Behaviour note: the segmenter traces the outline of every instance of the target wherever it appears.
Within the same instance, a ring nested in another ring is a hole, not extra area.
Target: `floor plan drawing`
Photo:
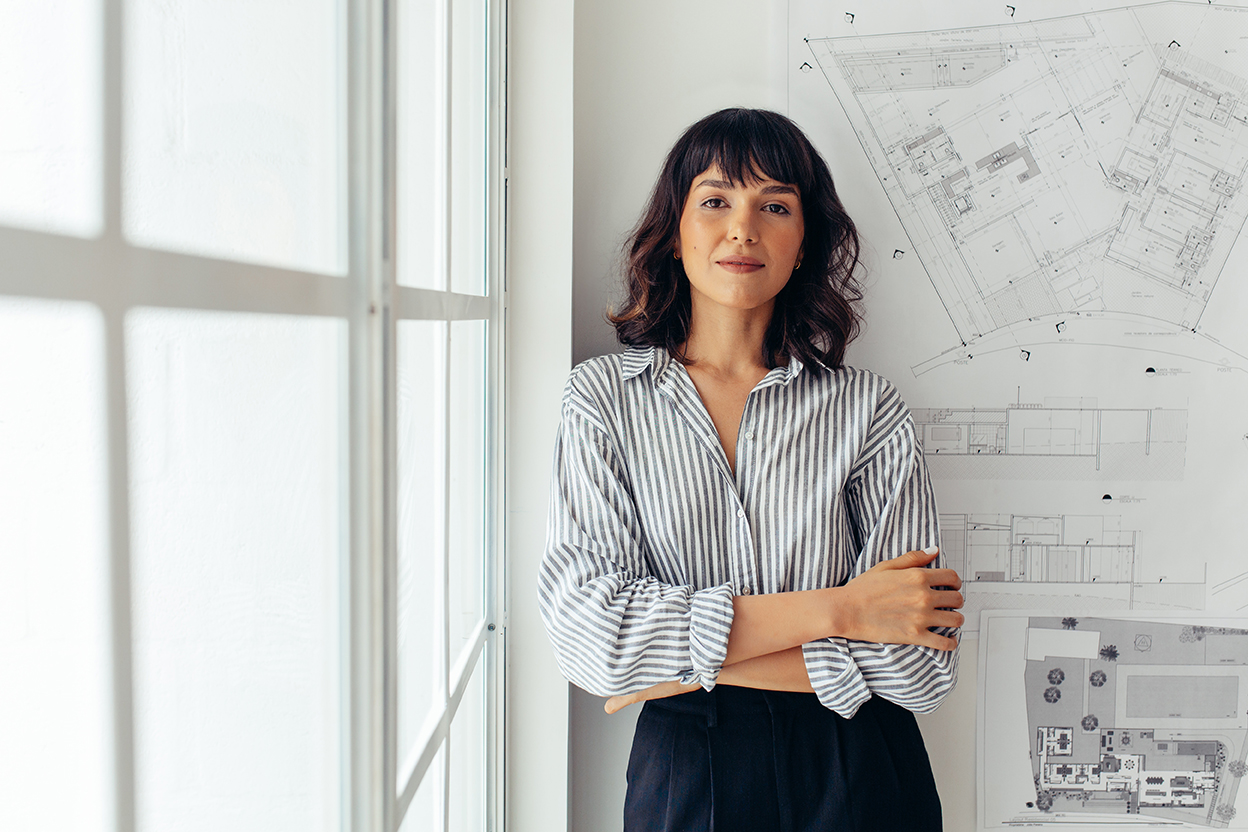
[[[1187,579],[1146,579],[1142,568],[1143,532],[1123,527],[1120,517],[1109,515],[1052,515],[940,514],[941,542],[946,564],[963,578],[965,633],[977,632],[980,612],[986,609],[1035,609],[1056,606],[1080,614],[1132,610],[1203,610],[1207,596],[1204,565],[1193,563]]]
[[[1243,10],[1166,2],[1038,21],[975,28],[852,37],[806,38],[810,53],[843,107],[963,346],[1041,321],[1058,333],[1066,315],[1108,314],[1168,327],[1175,333],[1198,333],[1214,287],[1226,276],[1223,269],[1248,217],[1248,71],[1231,71],[1223,60],[1235,43],[1225,32],[1243,26]]]
[[[985,648],[981,653],[981,689],[1022,700],[1008,703],[981,702],[980,730],[1003,729],[1005,719],[1021,722],[1011,734],[1022,741],[992,753],[1020,758],[1003,767],[1014,780],[1030,776],[1030,782],[1002,784],[990,765],[981,767],[981,786],[1008,792],[1003,801],[991,796],[981,804],[980,827],[1054,826],[1102,829],[1118,820],[1149,826],[1245,827],[1235,808],[1237,793],[1248,768],[1248,628],[1193,619],[1098,616],[1047,616],[995,613],[985,618]]]
[[[1183,478],[1188,412],[1175,409],[1099,409],[1095,399],[1048,399],[1043,405],[1018,403],[999,408],[914,409],[913,413],[932,475],[937,478],[1086,479],[1178,480]]]

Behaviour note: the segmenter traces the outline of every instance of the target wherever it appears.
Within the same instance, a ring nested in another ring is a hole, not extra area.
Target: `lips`
[[[762,268],[764,264],[760,261],[754,258],[742,255],[735,255],[716,261],[719,266],[730,272],[737,273],[746,273],[755,271]]]

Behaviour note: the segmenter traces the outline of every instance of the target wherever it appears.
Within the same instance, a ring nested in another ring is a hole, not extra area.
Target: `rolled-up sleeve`
[[[733,588],[726,584],[699,590],[665,583],[650,575],[646,565],[644,539],[622,459],[592,404],[576,394],[573,377],[566,394],[555,452],[547,543],[539,574],[539,605],[560,669],[570,681],[594,695],[609,696],[634,692],[659,683],[676,680],[712,689],[725,657],[733,615]]]
[[[939,519],[930,481],[913,421],[895,388],[886,384],[873,415],[873,419],[844,494],[859,554],[851,571],[850,580],[882,561],[939,544]],[[917,713],[933,712],[956,683],[958,650],[945,651],[917,645],[882,644],[831,638],[807,644],[802,648],[809,677],[822,704],[848,718],[874,694]],[[936,628],[939,634],[958,638],[958,631],[953,628]],[[943,567],[943,553],[933,565]]]

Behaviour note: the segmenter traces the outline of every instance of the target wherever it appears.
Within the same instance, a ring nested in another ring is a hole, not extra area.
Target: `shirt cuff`
[[[727,653],[728,639],[734,616],[733,599],[734,594],[731,585],[725,584],[721,586],[695,592],[691,597],[689,631],[689,652],[692,669],[680,680],[682,684],[699,684],[708,691],[714,687]]]
[[[803,644],[803,656],[808,676],[821,704],[845,718],[852,718],[860,706],[871,697],[871,692],[850,653],[846,638],[834,637]]]

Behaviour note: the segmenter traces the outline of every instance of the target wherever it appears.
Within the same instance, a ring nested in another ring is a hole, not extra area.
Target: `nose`
[[[746,206],[742,206],[733,210],[730,216],[728,231],[730,240],[751,243],[757,242],[758,229],[757,229],[755,213],[752,209]]]

